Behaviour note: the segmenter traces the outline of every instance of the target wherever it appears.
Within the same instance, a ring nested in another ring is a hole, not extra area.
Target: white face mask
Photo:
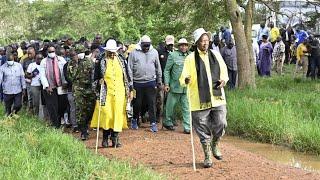
[[[7,63],[10,67],[11,66],[14,64],[14,61],[7,61]]]
[[[85,53],[81,53],[79,54],[78,55],[79,60],[80,59],[84,59],[85,55]]]
[[[53,53],[48,53],[48,57],[53,58],[55,57],[55,52],[51,52]]]

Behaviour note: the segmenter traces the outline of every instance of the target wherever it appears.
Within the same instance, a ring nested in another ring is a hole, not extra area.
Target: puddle
[[[285,147],[267,144],[253,142],[236,137],[230,136],[225,136],[222,141],[232,144],[236,147],[256,154],[263,156],[268,159],[279,163],[292,166],[298,168],[314,171],[320,171],[320,156],[310,155],[305,154],[303,153],[295,152]]]

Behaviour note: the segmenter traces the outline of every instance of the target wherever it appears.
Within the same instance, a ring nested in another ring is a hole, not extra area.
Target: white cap
[[[210,39],[210,33],[205,31],[203,28],[199,28],[195,30],[193,34],[194,40],[196,43],[198,41],[203,34],[207,34]]]
[[[183,44],[188,44],[188,42],[185,38],[181,38],[180,40],[179,38],[178,45]]]
[[[142,42],[140,43],[151,43],[151,40],[149,36],[148,35],[144,35],[142,36],[140,41]]]
[[[107,51],[114,52],[118,52],[116,51],[120,48],[116,46],[118,45],[117,44],[115,40],[113,39],[111,39],[107,41],[106,46],[104,49]]]
[[[168,45],[172,44],[173,46],[174,42],[174,36],[172,35],[167,35],[165,39],[166,46],[167,45]]]

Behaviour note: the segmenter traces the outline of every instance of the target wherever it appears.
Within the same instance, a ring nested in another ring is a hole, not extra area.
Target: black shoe
[[[81,140],[84,141],[88,140],[89,138],[89,133],[87,132],[83,132],[85,133],[81,133]]]
[[[78,127],[74,127],[72,131],[75,133],[79,133],[79,128]]]
[[[223,159],[222,156],[214,156],[214,158],[218,160],[222,160]]]
[[[186,129],[182,132],[185,134],[190,134],[190,130],[186,130]]]
[[[176,129],[172,126],[169,126],[163,125],[164,128],[170,131],[174,131]]]
[[[114,138],[116,139],[112,138],[112,146],[110,147],[117,148],[122,147],[122,145],[119,140],[119,138]]]
[[[108,140],[103,140],[102,143],[102,147],[104,148],[106,148],[110,145],[108,145]]]

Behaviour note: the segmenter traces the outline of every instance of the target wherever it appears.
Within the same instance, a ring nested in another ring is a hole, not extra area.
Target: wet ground
[[[265,145],[257,143],[245,142],[233,137],[225,137],[220,145],[224,158],[222,161],[215,160],[213,168],[205,169],[202,166],[204,156],[197,135],[194,136],[195,142],[195,149],[197,170],[193,172],[192,165],[192,154],[190,142],[190,135],[183,134],[181,128],[173,132],[161,130],[157,133],[151,133],[147,124],[143,127],[136,131],[132,130],[124,130],[120,136],[123,147],[119,148],[99,148],[98,152],[108,158],[126,160],[133,164],[142,164],[153,169],[157,172],[166,176],[170,179],[261,179],[320,179],[320,173],[316,171],[307,170],[290,166],[291,159],[294,165],[296,161],[304,167],[304,163],[300,163],[296,159],[292,160],[292,156],[288,156],[289,161],[274,161],[271,156],[265,156],[271,154],[270,145]],[[90,139],[85,143],[89,149],[95,150],[95,131],[92,131]],[[285,157],[289,152],[279,151],[286,155],[278,155],[275,157]],[[100,134],[100,139],[99,146],[101,146],[101,138],[102,134]]]

